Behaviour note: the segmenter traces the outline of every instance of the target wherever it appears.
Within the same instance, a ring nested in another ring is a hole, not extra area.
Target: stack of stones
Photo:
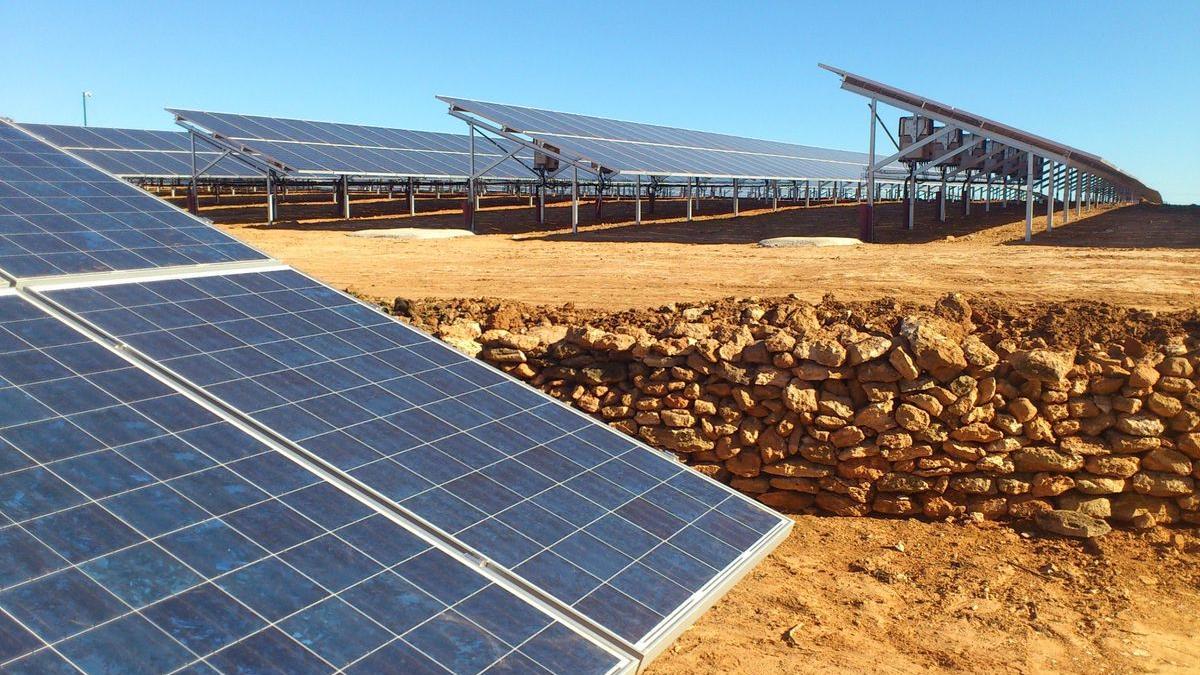
[[[1151,346],[1135,341],[1050,348],[1038,339],[1024,340],[976,328],[963,298],[948,295],[934,309],[867,330],[818,318],[814,308],[801,303],[747,304],[737,325],[713,325],[702,308],[684,309],[670,328],[653,335],[635,326],[616,330],[546,325],[519,332],[481,330],[477,322],[461,320],[438,329],[439,337],[653,446],[670,451],[696,469],[781,510],[859,516],[873,513],[934,518],[1028,518],[1051,509],[1073,510],[1138,527],[1182,521],[1200,524],[1200,388],[1200,350],[1181,335]]]

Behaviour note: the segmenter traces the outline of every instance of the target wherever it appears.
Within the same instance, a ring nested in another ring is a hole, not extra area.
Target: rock
[[[639,435],[652,446],[665,448],[678,452],[690,453],[711,450],[715,447],[714,442],[702,437],[698,431],[694,428],[669,429],[661,427],[644,427],[639,430]]]
[[[1161,436],[1165,430],[1165,426],[1162,420],[1151,414],[1141,413],[1139,414],[1123,414],[1118,416],[1115,426],[1118,430],[1131,436],[1148,437],[1154,437]]]
[[[815,503],[819,508],[839,516],[866,516],[870,511],[869,504],[857,502],[847,496],[830,492],[823,491],[816,494]]]
[[[919,377],[920,372],[915,362],[911,356],[903,346],[897,346],[889,353],[889,363],[893,366],[903,379],[908,380],[915,380]]]
[[[1112,516],[1115,520],[1132,523],[1141,528],[1153,527],[1158,524],[1167,524],[1175,522],[1179,516],[1179,509],[1175,503],[1167,499],[1163,499],[1136,493],[1125,493],[1111,498]]]
[[[1017,373],[1031,381],[1051,383],[1056,383],[1064,381],[1073,364],[1073,355],[1044,349],[1035,349],[1015,352],[1009,356],[1009,362]]]
[[[812,495],[794,491],[770,491],[756,496],[757,500],[768,506],[787,513],[795,513],[805,511],[813,505],[814,499]]]
[[[916,366],[924,369],[943,381],[950,379],[967,367],[967,362],[962,349],[955,341],[947,337],[929,322],[918,318],[910,317],[901,322],[900,334],[908,340]]]
[[[1112,517],[1112,507],[1109,499],[1101,496],[1090,496],[1073,493],[1066,493],[1057,498],[1059,508],[1069,510],[1077,511],[1096,518],[1106,519]]]
[[[891,492],[914,493],[925,492],[932,488],[931,482],[927,479],[910,474],[894,473],[888,473],[881,477],[876,486],[880,492]]]
[[[1160,447],[1145,454],[1142,458],[1141,463],[1144,468],[1154,471],[1167,472],[1186,476],[1192,472],[1192,463],[1186,455],[1177,451]]]
[[[1158,497],[1175,497],[1188,495],[1194,491],[1194,482],[1191,477],[1155,472],[1142,472],[1135,475],[1129,482],[1137,493]]]
[[[1129,478],[1139,471],[1140,462],[1136,456],[1091,456],[1086,458],[1085,463],[1086,469],[1093,474],[1121,478]]]
[[[1038,410],[1035,404],[1027,398],[1022,397],[1013,400],[1008,406],[1008,410],[1018,422],[1023,423],[1030,421],[1037,415]]]
[[[841,366],[845,362],[846,356],[846,350],[838,341],[831,339],[819,339],[810,344],[807,357],[821,365],[832,368]]]
[[[797,457],[792,457],[763,468],[766,473],[776,476],[814,478],[829,477],[833,472],[833,468],[827,465],[819,464]]]
[[[1076,510],[1053,510],[1041,512],[1035,516],[1035,522],[1042,529],[1052,533],[1074,538],[1089,539],[1103,536],[1111,531],[1111,527],[1104,521]]]
[[[895,418],[897,423],[903,428],[912,432],[919,432],[928,428],[930,423],[930,416],[928,412],[909,403],[903,403],[896,409]]]
[[[1160,373],[1151,365],[1147,363],[1140,363],[1131,370],[1128,382],[1130,387],[1137,389],[1148,389],[1153,387],[1160,378]]]
[[[801,380],[794,380],[785,387],[783,393],[783,400],[786,407],[790,410],[797,412],[813,412],[818,409],[819,391],[811,386],[806,386]]]
[[[863,340],[852,344],[847,349],[847,365],[858,365],[881,357],[893,347],[893,341],[889,338],[877,336],[871,336]]]
[[[1077,455],[1062,452],[1053,447],[1045,446],[1035,446],[1020,449],[1011,454],[1017,471],[1024,472],[1044,472],[1067,473],[1079,470],[1083,464],[1083,458]]]
[[[982,422],[977,422],[954,429],[951,433],[951,437],[959,441],[984,443],[997,440],[1003,438],[1003,433],[993,428]]]
[[[461,337],[443,336],[442,341],[459,351],[473,358],[479,355],[483,348],[480,344],[473,339]]]

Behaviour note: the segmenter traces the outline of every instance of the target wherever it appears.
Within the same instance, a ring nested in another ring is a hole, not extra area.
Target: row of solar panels
[[[0,670],[16,672],[197,672],[240,672],[573,673],[631,672],[651,657],[787,533],[791,521],[346,295],[282,266],[211,227],[7,123],[0,123],[0,272],[10,285],[0,291]]]
[[[204,175],[213,178],[258,178],[267,170],[303,177],[350,175],[369,178],[435,177],[461,179],[487,168],[487,177],[510,180],[532,179],[532,150],[522,147],[512,159],[503,157],[519,145],[504,138],[476,138],[472,167],[470,137],[462,135],[234,114],[171,109],[179,123],[198,134],[197,169],[217,161]],[[712,179],[857,181],[865,178],[866,154],[541,111],[445,98],[454,105],[470,103],[475,110],[499,110],[514,123],[535,125],[537,138],[558,148],[573,148],[574,159],[603,169],[611,181],[632,181],[635,176],[666,178],[685,176]],[[26,124],[27,129],[62,149],[71,151],[119,176],[143,178],[190,177],[193,170],[188,133]],[[904,168],[897,165],[882,174],[886,178],[903,177]]]

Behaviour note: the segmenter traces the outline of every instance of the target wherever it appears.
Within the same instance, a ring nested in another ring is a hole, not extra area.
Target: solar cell
[[[571,159],[591,163],[611,171],[639,175],[761,179],[864,180],[868,158],[867,154],[616,120],[597,117],[439,96],[455,110],[466,112],[500,125],[505,131],[522,134],[555,147]],[[884,170],[903,176],[904,167],[895,165]]]
[[[432,177],[465,178],[470,174],[469,140],[466,135],[417,131],[378,127],[176,109],[167,109],[185,125],[207,131],[219,142],[239,149],[247,148],[283,170],[296,174],[373,176],[378,177]],[[487,174],[495,178],[532,178],[532,173],[519,162],[508,158]],[[479,139],[476,146],[477,171],[501,157],[513,147],[506,142],[504,153],[489,142]],[[521,153],[528,165],[532,153]]]
[[[9,123],[0,122],[0,271],[12,277],[31,277],[120,270],[133,270],[240,261],[265,260],[265,256],[182,211],[35,138]]]
[[[190,139],[187,132],[39,124],[22,124],[23,128],[60,149],[65,150],[116,176],[128,178],[190,178],[192,172]],[[198,144],[196,155],[198,168],[202,168],[214,160],[220,160],[204,174],[210,178],[262,178],[262,174],[233,159],[220,159],[221,154],[204,144]]]
[[[789,527],[790,521],[612,430],[358,302],[291,270],[280,270],[45,291],[46,296],[105,333],[291,441],[315,458],[506,568],[646,653],[710,593]]]
[[[11,292],[0,290],[0,670],[7,672],[234,672],[609,673],[630,663],[576,632],[371,507]]]

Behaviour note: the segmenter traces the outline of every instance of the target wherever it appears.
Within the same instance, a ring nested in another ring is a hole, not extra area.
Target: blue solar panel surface
[[[192,124],[248,147],[298,173],[392,176],[453,177],[461,178],[470,174],[469,138],[465,135],[224,113],[168,109],[172,113]],[[481,170],[512,148],[503,141],[504,153],[488,141],[476,139],[476,171]],[[488,173],[489,177],[529,179],[533,174],[519,162],[508,158]],[[531,153],[522,153],[528,165]]]
[[[618,659],[367,506],[13,294],[0,295],[0,670],[10,672],[160,672],[270,672],[541,673],[608,673]]]
[[[453,106],[499,124],[508,129],[550,144],[573,158],[629,174],[727,177],[757,179],[864,180],[868,158],[867,154],[616,120],[597,117],[448,97],[437,97]]]
[[[286,437],[314,455],[521,576],[633,644],[646,639],[749,550],[784,523],[784,519],[672,461],[344,295],[290,270],[265,273],[246,273],[52,291],[48,297],[168,369]]]
[[[17,278],[119,270],[130,270],[234,261],[264,260],[265,256],[204,223],[129,184],[93,168],[10,125],[0,121],[0,271]]]
[[[23,128],[61,149],[66,150],[112,174],[125,177],[170,178],[190,177],[192,172],[190,139],[187,132],[37,124],[22,124]],[[197,168],[202,169],[212,161],[219,161],[203,175],[208,178],[262,178],[262,174],[231,158],[221,159],[221,153],[198,141],[196,152]]]

